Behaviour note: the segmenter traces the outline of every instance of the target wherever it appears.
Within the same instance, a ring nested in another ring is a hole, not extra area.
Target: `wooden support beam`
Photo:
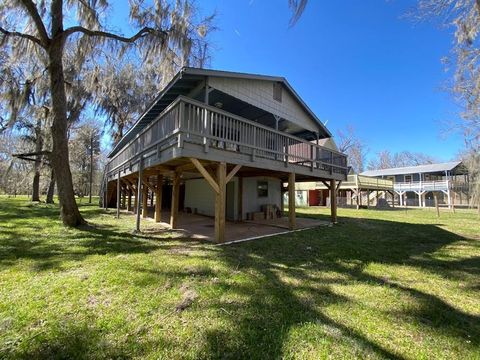
[[[148,178],[147,180],[143,180],[142,182],[144,186],[151,190],[153,192],[155,191],[155,187],[148,182]]]
[[[196,166],[192,163],[188,163],[181,165],[176,168],[176,171],[180,172],[184,172],[189,171],[196,169]]]
[[[122,205],[121,205],[124,210],[126,207],[126,202],[127,186],[123,184],[122,185]]]
[[[240,169],[243,166],[239,165],[236,165],[228,174],[226,177],[226,183],[228,183],[235,175]]]
[[[321,180],[322,183],[326,186],[329,191],[330,189],[330,184],[328,184],[325,180]]]
[[[148,206],[148,189],[150,189],[146,186],[145,185],[145,181],[143,181],[144,185],[143,184],[142,205],[142,218],[147,218]]]
[[[435,192],[433,192],[435,206],[436,210],[437,218],[440,217],[440,213],[438,203],[437,193]]]
[[[295,173],[289,173],[288,182],[288,191],[289,223],[289,229],[293,231],[296,227],[296,223],[295,202]]]
[[[238,212],[239,212],[238,216],[238,220],[243,221],[243,191],[244,187],[243,183],[244,181],[243,177],[239,177],[238,188]]]
[[[217,183],[218,191],[215,195],[215,240],[217,243],[221,243],[225,241],[225,220],[226,198],[226,162],[220,162],[217,167]]]
[[[137,213],[138,203],[138,191],[137,187],[135,187],[133,192],[134,196],[134,204],[133,211],[135,215]]]
[[[140,232],[140,204],[142,195],[141,192],[142,185],[143,169],[143,158],[141,158],[139,164],[139,170],[137,188],[137,194],[135,199],[136,203],[135,205],[136,213],[136,231]]]
[[[338,183],[336,187],[336,188],[337,193],[342,183],[341,179],[339,182],[338,180]]]
[[[120,217],[120,213],[121,195],[121,188],[120,175],[120,171],[118,172],[117,183],[117,208],[116,217],[118,218]]]
[[[127,189],[128,194],[127,199],[127,211],[131,211],[132,209],[132,203],[131,199],[132,195],[132,187],[128,186],[128,191]]]
[[[331,199],[330,203],[331,211],[331,222],[335,224],[336,222],[337,224],[337,202],[336,197],[337,199],[337,193],[335,185],[335,180],[330,180],[330,185]]]
[[[161,219],[161,214],[162,196],[163,176],[159,171],[157,174],[157,184],[155,190],[155,221],[160,223]]]
[[[194,158],[190,158],[191,162],[195,165],[196,168],[203,176],[213,189],[215,193],[219,194],[219,187],[218,185],[209,173],[205,168],[199,161],[198,159]]]
[[[180,180],[180,174],[176,171],[173,176],[172,183],[172,192],[171,211],[170,224],[172,229],[176,229],[177,227],[178,218],[179,202]]]

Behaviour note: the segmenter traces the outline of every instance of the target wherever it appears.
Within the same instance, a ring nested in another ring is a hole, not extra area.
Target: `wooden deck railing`
[[[383,190],[393,190],[393,181],[391,180],[371,177],[360,175],[355,174],[347,175],[347,180],[342,182],[339,189],[349,189],[362,188],[374,190],[374,189]],[[324,184],[320,182],[317,182],[316,187],[319,188],[326,188]]]
[[[451,185],[449,180],[442,180],[438,181],[408,182],[394,183],[394,190],[399,192],[412,191],[416,192],[425,191],[447,191]]]
[[[315,169],[320,169],[332,173],[347,174],[346,158],[344,154],[328,149],[305,140],[254,122],[219,109],[185,97],[180,96],[170,105],[148,126],[110,160],[107,167],[110,172],[130,161],[142,153],[152,150],[159,145],[173,145],[182,147],[184,142],[188,142],[203,145],[205,152],[212,148],[249,155],[253,161],[258,157],[289,164],[293,163]]]

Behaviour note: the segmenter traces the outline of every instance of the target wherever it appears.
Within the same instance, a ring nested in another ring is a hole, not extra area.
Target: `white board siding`
[[[209,184],[203,179],[194,179],[190,180],[185,180],[185,199],[184,206],[191,208],[193,213],[197,208],[197,213],[200,214],[210,216],[214,216],[215,212],[215,195],[213,190]]]
[[[243,220],[247,218],[246,214],[249,212],[259,212],[262,205],[270,204],[274,204],[281,208],[281,182],[278,178],[262,177],[250,177],[246,178],[243,178],[243,192],[242,196],[243,204],[242,218]],[[268,181],[268,197],[258,197],[257,192],[257,181]]]
[[[193,179],[185,181],[185,207],[190,207],[193,213],[196,210],[198,214],[210,216],[215,216],[215,193],[205,179]],[[234,220],[237,220],[238,216],[238,178],[234,178],[230,181],[234,184],[234,194],[233,199],[227,199],[227,201],[233,201],[233,210]]]
[[[319,126],[315,119],[310,116],[290,93],[282,84],[282,103],[273,99],[273,81],[213,77],[209,77],[209,85],[214,88],[244,101],[259,108],[263,109],[275,115],[279,116],[296,124],[303,128],[314,132],[318,132]]]

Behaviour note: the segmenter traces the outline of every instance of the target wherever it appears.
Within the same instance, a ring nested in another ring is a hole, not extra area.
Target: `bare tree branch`
[[[36,37],[32,35],[18,32],[14,31],[9,31],[5,29],[2,27],[0,27],[0,32],[6,36],[10,36],[15,37],[27,39],[43,47],[42,41]]]
[[[42,19],[38,12],[37,8],[34,2],[30,0],[21,0],[21,2],[27,11],[34,22],[39,33],[40,38],[41,44],[45,49],[47,47],[50,41],[49,37]]]
[[[140,30],[134,35],[130,37],[126,37],[108,32],[99,30],[93,30],[85,28],[81,26],[75,26],[68,28],[63,32],[63,36],[67,37],[75,33],[82,33],[92,37],[103,37],[119,41],[126,43],[133,43],[137,40],[149,34],[156,34],[165,37],[168,35],[166,31],[157,30],[149,27],[145,27]]]

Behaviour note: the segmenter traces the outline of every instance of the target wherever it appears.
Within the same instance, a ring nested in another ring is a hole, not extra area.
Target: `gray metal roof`
[[[305,110],[320,126],[324,133],[325,138],[333,136],[316,115],[311,110],[295,91],[284,77],[270,76],[264,75],[243,73],[205,69],[183,67],[173,78],[165,88],[158,95],[136,122],[116,145],[109,154],[108,158],[113,156],[128,143],[152,121],[172,102],[180,95],[186,95],[203,81],[207,76],[212,77],[219,77],[238,78],[281,82],[291,93],[297,100]]]
[[[433,164],[428,164],[415,166],[392,168],[376,170],[370,170],[362,172],[361,175],[368,176],[376,177],[381,176],[387,176],[407,174],[430,173],[435,173],[440,172],[451,171],[463,163],[460,161],[454,161],[452,162],[441,163]]]

